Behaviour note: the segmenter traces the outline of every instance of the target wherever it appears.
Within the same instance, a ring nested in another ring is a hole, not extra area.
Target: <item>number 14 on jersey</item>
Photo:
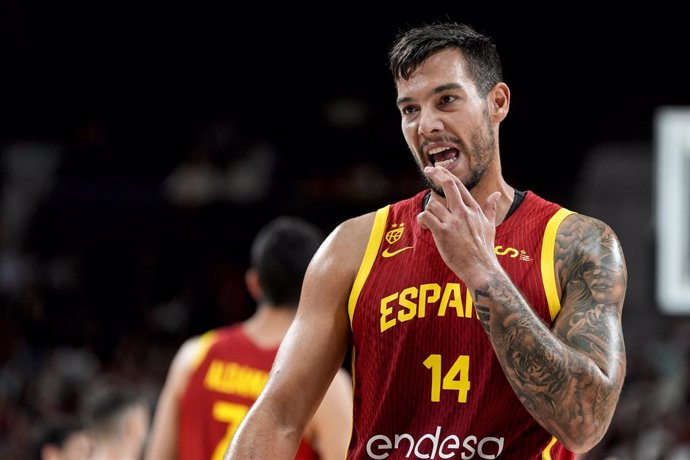
[[[467,394],[470,388],[470,382],[468,377],[469,371],[469,355],[460,355],[456,360],[448,372],[441,379],[442,371],[442,358],[440,354],[430,354],[423,363],[425,367],[431,370],[431,402],[440,402],[441,390],[454,390],[458,392],[457,401],[464,404],[467,400]]]

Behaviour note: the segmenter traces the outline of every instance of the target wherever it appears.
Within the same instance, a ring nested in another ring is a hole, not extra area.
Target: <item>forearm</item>
[[[591,357],[567,344],[549,329],[528,304],[506,274],[501,270],[471,288],[480,320],[489,337],[498,359],[509,382],[524,406],[541,425],[560,440],[565,446],[574,451],[587,451],[599,441],[608,427],[618,396],[619,388],[614,380],[608,378],[606,369],[602,370]]]

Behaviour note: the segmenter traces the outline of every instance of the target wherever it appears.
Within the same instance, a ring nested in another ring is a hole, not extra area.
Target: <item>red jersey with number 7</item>
[[[506,378],[477,316],[471,296],[462,281],[446,266],[437,249],[431,233],[417,225],[416,216],[422,209],[426,190],[413,197],[378,210],[364,257],[350,297],[349,310],[353,339],[354,421],[348,459],[397,459],[575,459],[558,440],[540,426],[522,405]],[[534,310],[548,326],[552,323],[561,306],[555,283],[554,252],[556,231],[561,222],[571,212],[528,191],[520,205],[496,230],[495,249],[499,262]]]
[[[202,338],[204,352],[197,359],[198,364],[189,380],[180,404],[178,445],[179,443],[179,460],[221,460],[235,431],[264,387],[278,348],[260,348],[246,336],[239,324],[209,331]],[[295,459],[304,460],[318,459],[319,457],[306,441],[302,440]]]

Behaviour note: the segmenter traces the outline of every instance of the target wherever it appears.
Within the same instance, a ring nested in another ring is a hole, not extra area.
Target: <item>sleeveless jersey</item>
[[[244,333],[240,324],[210,331],[202,336],[202,351],[197,359],[197,365],[192,373],[180,402],[178,447],[180,460],[221,460],[236,429],[264,387],[278,348],[265,349],[257,347]],[[319,458],[306,441],[302,440],[295,459],[306,460]]]
[[[394,459],[413,458],[438,459],[575,459],[573,455],[537,423],[521,404],[503,373],[486,333],[478,320],[471,296],[463,283],[443,262],[430,232],[417,225],[416,216],[422,209],[424,191],[413,197],[378,210],[365,254],[351,293],[348,307],[353,338],[354,420],[348,459]],[[560,223],[571,212],[528,191],[519,207],[496,229],[495,250],[501,265],[538,315],[550,325],[560,309],[560,300],[556,289],[554,261],[555,236]]]

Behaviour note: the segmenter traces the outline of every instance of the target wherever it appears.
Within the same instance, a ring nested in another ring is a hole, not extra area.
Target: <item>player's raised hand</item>
[[[496,229],[496,216],[497,206],[501,193],[497,191],[488,196],[482,208],[460,180],[444,167],[426,167],[424,171],[430,180],[443,189],[445,198],[434,192],[426,207],[417,217],[419,225],[431,231],[437,246],[446,264],[462,279],[466,281],[481,271],[487,272],[498,264],[494,252],[494,241]]]

